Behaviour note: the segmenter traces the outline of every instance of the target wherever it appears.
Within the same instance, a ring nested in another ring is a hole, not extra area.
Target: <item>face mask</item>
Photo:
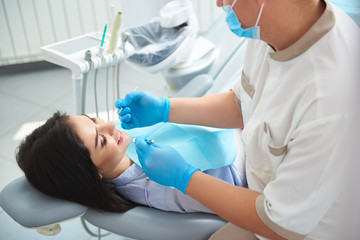
[[[228,26],[233,33],[240,37],[243,37],[255,39],[260,39],[260,28],[258,25],[258,23],[260,19],[264,5],[265,1],[262,3],[260,11],[255,25],[256,26],[245,29],[241,27],[241,24],[238,19],[234,11],[233,12],[233,7],[235,4],[237,0],[235,0],[231,6],[224,6],[222,7],[226,14],[226,21]]]

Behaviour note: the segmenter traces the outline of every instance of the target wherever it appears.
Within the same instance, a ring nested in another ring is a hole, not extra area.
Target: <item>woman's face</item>
[[[70,121],[74,127],[74,131],[79,137],[90,152],[90,156],[94,164],[97,168],[101,177],[110,178],[114,178],[121,174],[125,170],[129,167],[129,159],[126,154],[126,151],[131,141],[130,137],[127,133],[116,130],[114,122],[106,122],[99,118],[90,118],[84,114],[80,116],[70,116]]]

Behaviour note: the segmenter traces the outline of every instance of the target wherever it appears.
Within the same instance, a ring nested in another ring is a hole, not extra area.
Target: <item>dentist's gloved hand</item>
[[[119,109],[118,113],[121,119],[121,127],[124,129],[130,129],[140,127],[150,126],[160,122],[168,122],[169,115],[170,109],[170,100],[167,98],[160,98],[156,96],[146,92],[142,91],[138,91],[134,92],[131,92],[126,95],[124,99],[118,99],[114,105]]]
[[[145,141],[144,137],[137,137],[135,142],[136,146],[136,151],[137,153],[144,172],[149,178],[163,185],[177,188],[185,194],[185,191],[190,180],[195,171],[199,170],[186,162],[183,158],[176,150],[169,146],[163,145],[152,144]]]

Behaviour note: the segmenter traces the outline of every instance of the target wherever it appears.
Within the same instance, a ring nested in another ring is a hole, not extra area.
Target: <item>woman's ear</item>
[[[98,174],[101,180],[103,179],[103,176],[99,171]]]

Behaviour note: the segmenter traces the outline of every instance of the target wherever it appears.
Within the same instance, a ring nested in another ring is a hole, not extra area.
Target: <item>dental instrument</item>
[[[120,12],[118,12],[116,16],[112,27],[112,31],[109,46],[108,51],[110,54],[114,54],[118,39],[120,26],[121,26],[122,18],[122,13]]]
[[[101,44],[99,46],[98,55],[100,59],[102,59],[104,48],[103,44],[104,46],[104,44],[106,33],[107,28],[108,24],[106,21],[102,37]]]
[[[101,45],[99,46],[103,47],[104,42],[106,34],[107,27],[108,23],[105,23],[105,25],[102,38]]]
[[[145,139],[145,143],[146,142],[149,144],[154,144],[155,142],[155,140],[153,140]],[[133,144],[134,142],[135,144],[136,138],[135,136],[132,140]]]
[[[122,13],[120,12],[119,11],[115,17],[115,19],[113,25],[113,27],[110,40],[108,52],[111,54],[113,54],[117,45],[119,34],[119,30],[121,25],[122,19]],[[121,97],[120,96],[119,89],[120,85],[119,81],[120,75],[120,63],[119,61],[116,67],[117,70],[116,71],[117,87],[115,88],[117,91],[117,98]],[[114,69],[113,70],[114,72]]]

